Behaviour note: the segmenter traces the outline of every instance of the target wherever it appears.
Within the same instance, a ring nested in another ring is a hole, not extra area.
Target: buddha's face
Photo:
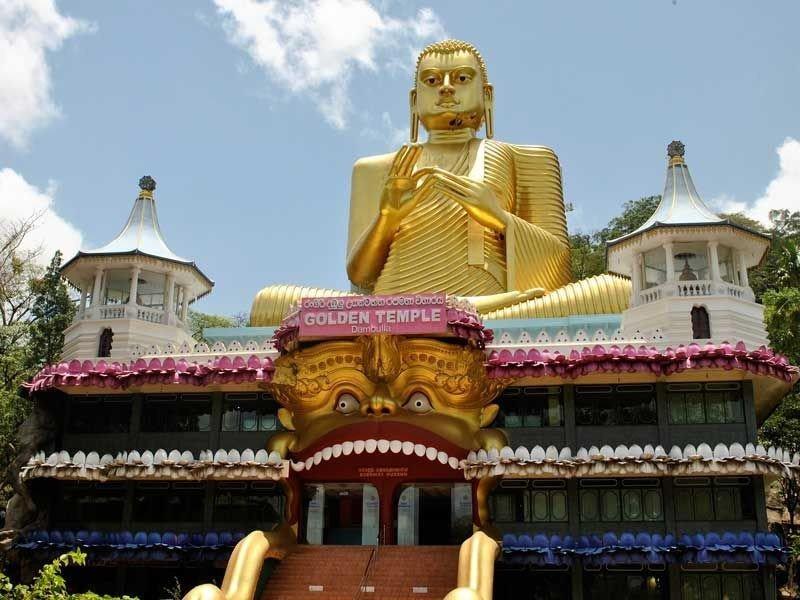
[[[472,53],[465,51],[457,51],[449,53],[433,53],[425,55],[420,61],[415,85],[417,114],[426,130],[450,130],[466,128],[479,129],[483,118],[485,104],[484,97],[485,85],[478,60]]]
[[[450,451],[472,449],[483,445],[478,432],[493,420],[498,406],[490,403],[500,389],[485,378],[481,351],[451,347],[447,343],[431,340],[388,340],[330,342],[278,359],[278,380],[291,373],[288,383],[277,386],[278,398],[283,405],[282,419],[294,435],[293,450],[301,454],[322,442],[329,445],[355,439],[369,439],[378,435],[424,444],[436,440],[435,446]]]

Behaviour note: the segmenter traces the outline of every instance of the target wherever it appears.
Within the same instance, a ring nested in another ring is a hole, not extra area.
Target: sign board
[[[299,339],[312,339],[335,338],[380,334],[405,335],[442,335],[447,333],[447,315],[445,294],[406,294],[382,296],[365,296],[310,298],[301,298],[299,314]]]

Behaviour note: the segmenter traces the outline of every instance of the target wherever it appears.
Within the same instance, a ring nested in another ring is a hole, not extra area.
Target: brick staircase
[[[456,586],[459,546],[381,546],[369,569],[368,581],[362,581],[373,551],[373,547],[351,546],[299,546],[277,565],[274,573],[266,583],[261,600],[399,600],[440,600]],[[364,590],[358,591],[363,584]]]

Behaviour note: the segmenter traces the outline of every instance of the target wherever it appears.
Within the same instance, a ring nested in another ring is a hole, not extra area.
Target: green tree
[[[232,327],[236,326],[233,318],[225,316],[203,313],[198,311],[190,310],[188,316],[189,331],[192,337],[199,342],[203,342],[208,343],[208,341],[204,336],[204,329],[218,327]]]
[[[63,567],[71,565],[81,566],[85,565],[86,555],[79,549],[63,555],[43,567],[30,585],[13,584],[8,576],[0,572],[0,598],[7,600],[136,600],[130,596],[115,597],[107,595],[100,595],[92,592],[74,593],[68,593],[65,579],[62,573]]]
[[[28,364],[35,369],[56,362],[60,356],[64,340],[64,332],[73,320],[75,313],[75,305],[70,298],[66,285],[60,274],[62,256],[60,251],[56,251],[43,277],[31,281],[31,287],[35,297],[31,311],[31,323],[28,348]]]

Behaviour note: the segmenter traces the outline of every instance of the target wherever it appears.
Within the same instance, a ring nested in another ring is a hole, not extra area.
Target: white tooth
[[[310,470],[314,463],[314,457],[310,457],[305,460],[305,468],[306,470]]]
[[[389,451],[390,447],[390,443],[389,441],[384,439],[380,439],[377,443],[377,447],[379,452],[383,454],[387,453]]]
[[[456,469],[459,467],[459,462],[457,458],[455,457],[449,457],[448,462],[448,464],[451,468]]]
[[[371,439],[365,441],[365,448],[368,454],[369,453],[373,453],[376,451],[377,447],[377,440]]]
[[[327,461],[328,459],[329,461],[332,455],[332,449],[331,447],[327,447],[322,450],[322,458]]]
[[[420,457],[424,456],[426,451],[426,447],[424,445],[420,444],[415,444],[414,449],[415,454]]]
[[[343,455],[347,456],[351,454],[353,452],[354,448],[354,443],[351,441],[347,441],[342,444],[342,451]]]
[[[448,463],[448,456],[445,452],[441,451],[437,453],[437,458],[440,463],[444,465]]]
[[[365,448],[365,444],[364,440],[358,440],[354,442],[354,450],[355,454],[362,454]]]
[[[337,458],[341,455],[343,451],[343,447],[342,444],[335,444],[332,448],[332,455]]]
[[[402,451],[404,455],[410,455],[414,452],[415,446],[413,442],[412,442],[407,441],[402,443]]]
[[[394,440],[390,442],[390,448],[391,452],[397,454],[401,452],[402,448],[402,442],[399,440]]]
[[[322,452],[318,451],[314,454],[313,459],[314,466],[315,465],[319,465],[321,463],[323,456],[322,457]]]
[[[298,472],[303,471],[305,467],[305,463],[303,462],[296,462],[292,461],[291,464],[293,470]]]
[[[425,454],[428,460],[435,460],[437,456],[438,452],[436,448],[430,447],[426,450]]]

